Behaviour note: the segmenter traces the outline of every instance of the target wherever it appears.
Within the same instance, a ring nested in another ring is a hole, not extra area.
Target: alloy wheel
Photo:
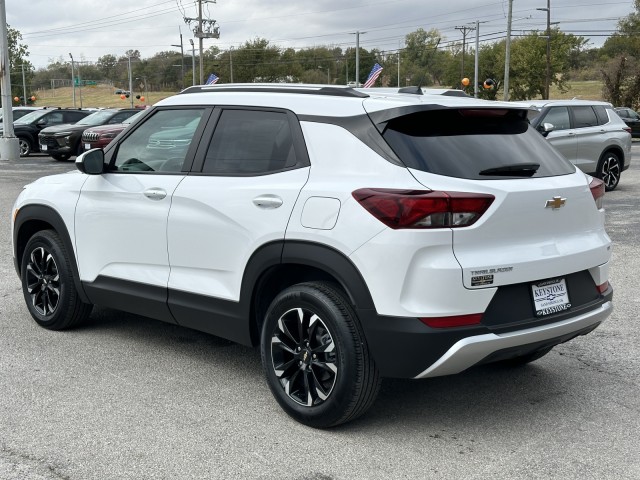
[[[37,247],[31,253],[27,264],[26,275],[27,290],[32,302],[34,309],[41,315],[47,317],[54,314],[58,306],[60,299],[60,277],[55,259],[52,254],[42,247]]]
[[[611,155],[607,155],[604,159],[602,163],[601,170],[601,178],[604,182],[607,188],[614,188],[619,181],[620,175],[620,166],[617,157]]]
[[[286,394],[290,399],[299,404],[308,407],[320,405],[329,397],[335,385],[338,374],[337,355],[336,348],[333,338],[326,325],[314,312],[303,308],[296,308],[287,311],[279,319],[271,339],[271,356],[274,372]]]

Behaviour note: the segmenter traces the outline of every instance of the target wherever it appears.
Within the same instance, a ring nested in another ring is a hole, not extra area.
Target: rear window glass
[[[502,109],[446,109],[424,111],[401,116],[389,121],[383,133],[384,138],[407,167],[431,173],[453,177],[479,180],[501,178],[544,177],[568,174],[575,172],[575,167],[547,143],[546,139],[529,124],[525,111]]]

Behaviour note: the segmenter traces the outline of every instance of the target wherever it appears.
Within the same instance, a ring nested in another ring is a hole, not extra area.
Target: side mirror
[[[542,135],[546,137],[549,133],[555,130],[555,126],[553,124],[545,122],[541,124],[538,128],[538,130]]]
[[[99,148],[95,148],[83,153],[76,158],[75,163],[77,169],[83,173],[90,175],[101,175],[104,171],[104,154],[103,150]]]

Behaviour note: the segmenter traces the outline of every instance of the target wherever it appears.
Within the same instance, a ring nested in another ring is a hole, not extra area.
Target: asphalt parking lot
[[[613,315],[595,332],[558,347],[541,360],[522,368],[483,366],[457,376],[418,381],[386,380],[374,407],[359,420],[332,430],[316,431],[292,421],[276,404],[262,376],[259,352],[206,334],[112,310],[96,308],[88,324],[68,332],[51,332],[38,327],[27,312],[13,264],[10,243],[10,209],[22,185],[42,175],[73,170],[73,162],[61,163],[39,154],[16,162],[0,161],[0,479],[280,479],[305,480],[370,479],[640,479],[640,337],[638,326],[640,303],[640,143],[634,143],[632,167],[624,173],[618,189],[605,195],[608,231],[614,243],[611,277],[615,290]]]

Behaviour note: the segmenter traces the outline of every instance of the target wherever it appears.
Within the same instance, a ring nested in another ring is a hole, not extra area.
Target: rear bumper
[[[596,309],[568,320],[528,329],[502,334],[487,334],[468,337],[457,342],[435,363],[415,377],[416,379],[455,374],[481,362],[486,358],[502,350],[511,349],[532,344],[543,344],[547,341],[556,340],[558,342],[549,342],[550,345],[561,343],[581,334],[586,334],[595,328],[609,316],[614,308],[612,302],[608,301]]]
[[[476,365],[523,355],[568,341],[577,336],[589,333],[607,318],[613,310],[613,288],[609,289],[600,299],[572,312],[559,314],[545,322],[527,322],[505,325],[481,325],[469,327],[445,328],[429,328],[416,318],[379,316],[374,310],[357,310],[364,330],[369,349],[382,377],[411,378],[424,378],[454,374]]]

